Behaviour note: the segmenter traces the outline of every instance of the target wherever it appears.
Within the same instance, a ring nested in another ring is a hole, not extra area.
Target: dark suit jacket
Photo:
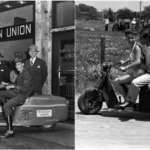
[[[8,66],[4,64],[0,64],[0,85],[2,81],[3,82],[9,82],[10,76],[10,72],[8,67],[6,67]]]
[[[46,80],[48,74],[47,71],[47,67],[45,61],[41,59],[36,57],[36,59],[33,66],[30,65],[30,59],[26,60],[25,63],[25,68],[29,71],[33,78],[33,84],[34,92],[37,93],[41,93],[42,89],[43,86]]]
[[[33,82],[31,74],[24,68],[20,75],[17,77],[17,82],[13,91],[14,92],[17,94],[21,95],[28,96],[33,92]]]

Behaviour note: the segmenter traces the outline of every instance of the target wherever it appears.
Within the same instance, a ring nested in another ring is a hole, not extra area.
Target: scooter
[[[68,118],[68,114],[69,110],[68,103],[67,99],[59,96],[49,95],[34,95],[32,96],[27,98],[24,104],[21,104],[13,108],[13,117],[12,115],[13,122],[13,126],[20,126],[25,127],[36,126],[43,131],[49,131],[53,130],[58,122],[64,121]],[[0,120],[0,126],[6,126],[6,122],[4,118],[3,120]],[[3,111],[2,107],[0,107],[0,116],[2,115]]]
[[[106,102],[108,108],[115,108],[116,105],[124,103],[125,101],[122,102],[121,96],[118,99],[114,91],[110,78],[110,71],[113,65],[111,64],[103,63],[102,66],[102,72],[99,80],[94,87],[86,89],[79,97],[78,100],[78,107],[83,114],[88,114],[86,115],[93,114],[97,114],[101,109],[104,101],[105,102]],[[150,96],[150,88],[149,90],[148,86],[144,86],[143,88],[142,86],[139,96],[139,104],[136,104],[134,110],[135,111],[146,112],[150,112],[150,100],[148,99]],[[120,67],[114,66],[115,67],[119,69],[121,69]],[[122,71],[124,71],[123,69]]]

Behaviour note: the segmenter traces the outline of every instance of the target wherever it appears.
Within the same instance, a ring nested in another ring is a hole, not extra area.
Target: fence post
[[[105,37],[102,37],[101,35],[101,65],[102,65],[104,61],[105,63]]]

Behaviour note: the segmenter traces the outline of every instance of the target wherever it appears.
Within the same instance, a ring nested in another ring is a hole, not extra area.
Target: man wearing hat
[[[32,45],[29,47],[29,51],[30,59],[26,60],[25,63],[25,68],[29,71],[33,78],[33,84],[34,94],[41,94],[42,92],[42,88],[46,80],[48,74],[47,71],[47,67],[45,61],[37,57],[35,56],[37,56],[38,48],[36,45]]]
[[[0,101],[4,103],[3,107],[4,113],[6,117],[7,129],[7,130],[3,137],[2,135],[0,138],[5,138],[14,137],[14,133],[12,127],[12,107],[14,107],[18,105],[19,104],[23,104],[29,95],[32,93],[33,89],[33,83],[31,74],[24,68],[24,60],[18,56],[15,60],[16,68],[20,73],[17,79],[16,84],[17,85],[9,85],[8,83],[4,82],[3,83],[4,86],[6,86],[6,90],[4,91],[0,91]],[[6,101],[7,98],[7,103]]]
[[[10,72],[8,66],[3,63],[3,59],[4,55],[3,57],[1,53],[0,54],[0,84],[3,82],[9,82],[9,76]]]

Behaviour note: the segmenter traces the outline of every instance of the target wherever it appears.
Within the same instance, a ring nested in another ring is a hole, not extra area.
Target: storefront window
[[[18,1],[5,1],[7,2],[0,3],[0,45],[1,54],[4,56],[4,63],[8,64],[10,68],[11,67],[13,66],[12,63],[15,57],[18,55],[24,58],[25,60],[28,56],[28,52],[27,54],[28,48],[29,46],[34,43],[35,39],[35,14],[34,10],[35,6],[35,2],[33,1],[29,2],[25,1],[22,4]]]

